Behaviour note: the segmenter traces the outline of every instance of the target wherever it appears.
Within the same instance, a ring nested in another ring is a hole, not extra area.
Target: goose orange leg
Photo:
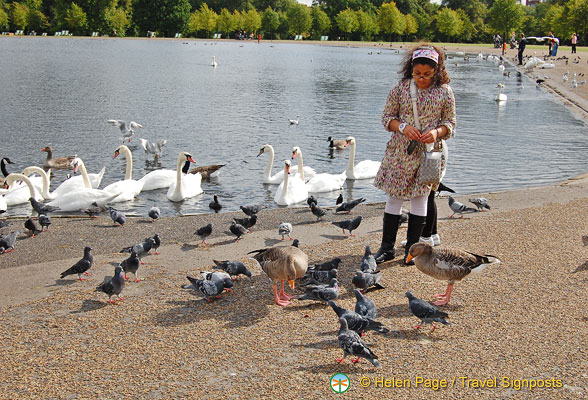
[[[281,286],[279,294],[280,299],[287,301],[291,300],[294,297],[285,293],[284,288],[284,282],[282,279],[281,284]],[[293,289],[293,281],[291,281],[291,285]]]
[[[451,295],[453,288],[453,284],[448,284],[445,297],[441,298],[437,301],[432,303],[434,305],[435,305],[439,306],[448,304],[450,301]]]
[[[286,306],[291,304],[291,302],[283,300],[279,298],[276,285],[272,285],[273,289],[274,296],[274,300],[276,304],[282,306]]]

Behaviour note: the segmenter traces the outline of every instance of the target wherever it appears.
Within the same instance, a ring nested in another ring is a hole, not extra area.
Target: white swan
[[[505,71],[505,67],[504,64],[502,64],[498,66],[500,73],[503,73]]]
[[[499,102],[506,101],[507,101],[507,95],[501,92],[504,88],[504,86],[502,83],[498,83],[497,87],[499,88],[499,91],[496,97],[495,96],[495,101]]]
[[[341,189],[346,179],[346,173],[344,172],[338,175],[334,174],[322,173],[317,174],[304,184],[308,192],[320,193],[321,192],[327,192]],[[305,168],[303,165],[302,151],[297,145],[293,149],[293,153],[292,158],[296,157],[298,163],[298,167],[303,167],[300,177],[305,182]]]
[[[3,195],[1,195],[0,198],[0,214],[1,214],[7,211],[7,203]]]
[[[354,137],[349,136],[346,140],[347,140],[347,145],[350,146],[350,152],[347,170],[346,169],[347,179],[353,180],[362,179],[367,179],[374,178],[377,174],[380,167],[381,162],[369,160],[364,160],[355,165],[355,161],[356,141]]]
[[[213,67],[217,67],[218,64],[217,64],[215,56],[212,56],[212,60],[211,65]]]
[[[303,181],[297,178],[295,179],[290,176],[290,169],[291,163],[289,160],[285,160],[284,171],[284,181],[279,186],[274,196],[274,201],[279,205],[289,205],[305,201],[308,197],[308,192]]]
[[[26,168],[21,173],[26,176],[30,179],[32,174],[38,174],[41,178],[42,182],[41,193],[42,197],[46,200],[51,200],[57,197],[54,194],[49,192],[50,181],[49,180],[49,175],[45,171],[45,170],[39,167],[35,166],[31,166]]]
[[[195,161],[189,153],[185,152],[180,152],[178,156],[176,175],[176,180],[169,188],[167,194],[168,199],[173,202],[179,202],[187,198],[193,197],[202,193],[201,182],[202,177],[201,177],[200,173],[192,174],[184,174],[182,171],[182,167],[186,161],[195,163]]]
[[[29,178],[22,174],[15,173],[11,173],[6,177],[5,182],[9,187],[14,184],[18,180],[23,181],[27,188],[23,188],[13,191],[9,191],[3,196],[7,206],[29,203],[29,198],[34,198],[40,202],[43,198],[37,189],[33,184]]]
[[[268,162],[264,171],[263,183],[270,184],[280,184],[284,179],[284,172],[283,170],[272,176],[271,174],[273,166],[274,160],[275,155],[273,145],[265,144],[260,150],[257,156],[258,157],[266,152],[269,153],[269,158]],[[304,170],[304,174],[306,178],[311,178],[315,176],[316,172],[311,168],[305,165]],[[295,174],[298,173],[298,166],[295,166],[290,169],[291,174]]]
[[[58,197],[62,195],[76,190],[85,188],[84,178],[80,175],[77,175],[63,181],[52,193],[53,196]],[[87,174],[91,187],[91,188],[96,189],[98,188],[101,182],[105,172],[105,166],[97,173]],[[75,159],[74,159],[70,165],[74,165]],[[78,172],[76,168],[74,172]]]
[[[120,145],[115,151],[113,158],[115,158],[122,152],[126,159],[125,179],[106,186],[103,190],[112,193],[120,193],[113,202],[113,203],[133,200],[141,191],[144,183],[136,180],[132,179],[132,170],[133,166],[132,159],[132,154],[126,145]]]

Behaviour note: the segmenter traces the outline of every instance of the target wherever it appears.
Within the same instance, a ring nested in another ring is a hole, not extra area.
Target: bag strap
[[[412,104],[413,108],[413,112],[415,123],[415,127],[420,130],[421,129],[420,122],[420,118],[418,113],[417,102],[417,97],[416,86],[414,80],[415,79],[411,79],[410,83],[409,83],[411,99]]]

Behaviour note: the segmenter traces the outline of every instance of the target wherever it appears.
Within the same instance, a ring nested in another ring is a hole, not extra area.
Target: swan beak
[[[295,151],[293,151],[291,159],[295,159],[297,152]]]
[[[346,140],[345,146],[343,147],[346,147],[350,145],[350,140]]]
[[[264,149],[262,148],[259,152],[257,156],[258,157],[264,153]]]
[[[407,263],[411,261],[411,259],[412,261],[414,257],[409,253],[407,256],[406,261]]]
[[[295,282],[294,280],[290,280],[288,281],[291,288],[293,291],[295,288]]]
[[[0,187],[4,189],[9,189],[9,184],[8,186],[7,182],[3,182],[2,186]]]
[[[290,166],[288,165],[287,164],[286,169],[287,174],[290,174]]]
[[[115,152],[113,158],[113,159],[117,158],[119,154],[119,150],[115,150]]]
[[[196,163],[194,159],[193,160],[192,156],[188,156],[187,159],[187,161],[189,161],[193,163]]]
[[[79,166],[77,163],[74,165],[74,174],[77,173]]]

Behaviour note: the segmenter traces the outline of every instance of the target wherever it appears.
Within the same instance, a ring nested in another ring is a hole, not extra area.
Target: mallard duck
[[[71,166],[72,161],[76,158],[76,155],[63,157],[59,157],[53,158],[53,151],[51,146],[45,146],[41,151],[47,153],[47,157],[43,164],[45,171],[47,171],[50,169],[73,169],[72,164]]]
[[[455,282],[460,281],[472,272],[481,272],[487,265],[498,264],[501,262],[498,258],[488,255],[482,256],[459,249],[434,247],[427,243],[419,242],[412,245],[407,256],[407,263],[413,259],[418,270],[436,279],[449,281],[445,293],[434,295],[439,300],[433,303],[435,305],[444,305],[449,303]]]
[[[213,165],[202,166],[196,167],[190,170],[189,173],[194,174],[200,173],[203,179],[208,181],[211,177],[215,177],[219,175],[216,173],[219,169],[223,167],[225,164],[211,164]]]
[[[267,248],[253,251],[247,254],[256,253],[253,258],[272,281],[273,290],[275,303],[281,306],[286,306],[292,303],[289,300],[293,297],[288,295],[284,291],[284,281],[288,281],[292,289],[294,289],[294,280],[305,275],[308,267],[308,257],[303,251],[296,247],[292,246],[280,246],[278,247]],[[281,287],[279,293],[277,291],[277,282],[281,280]]]

